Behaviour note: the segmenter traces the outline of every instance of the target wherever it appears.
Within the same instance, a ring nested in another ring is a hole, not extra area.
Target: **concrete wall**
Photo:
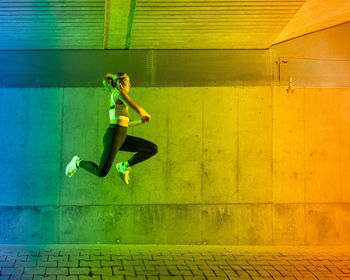
[[[152,123],[131,129],[127,133],[156,142],[160,150],[156,156],[132,168],[130,185],[123,184],[113,168],[105,179],[96,177],[81,169],[69,180],[64,173],[65,167],[73,155],[78,154],[81,158],[98,162],[102,149],[102,138],[108,123],[108,98],[101,88],[13,89],[0,89],[2,139],[1,160],[0,233],[1,243],[154,243],[177,244],[272,244],[305,245],[350,244],[349,231],[350,192],[347,187],[349,180],[349,129],[350,89],[298,89],[292,94],[279,87],[206,87],[158,88],[132,88],[131,97],[152,115]],[[115,162],[127,159],[132,154],[119,152]]]

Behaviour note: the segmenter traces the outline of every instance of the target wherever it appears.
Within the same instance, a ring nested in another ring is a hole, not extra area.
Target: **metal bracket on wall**
[[[286,93],[294,93],[294,89],[292,88],[293,86],[293,77],[291,76],[289,76],[289,85],[286,91],[288,92]]]
[[[287,60],[283,60],[283,59],[279,57],[278,59],[279,60],[275,62],[278,66],[278,86],[282,86],[280,85],[281,79],[281,64],[288,64],[288,61]]]

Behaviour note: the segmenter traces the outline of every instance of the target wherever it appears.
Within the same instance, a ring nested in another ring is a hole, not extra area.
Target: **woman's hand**
[[[142,117],[141,118],[142,124],[144,124],[146,122],[150,122],[150,116],[148,117],[149,116],[144,116]]]
[[[141,117],[141,119],[142,123],[149,122],[150,122],[151,118],[151,117],[144,109],[140,107],[139,110],[139,114]]]

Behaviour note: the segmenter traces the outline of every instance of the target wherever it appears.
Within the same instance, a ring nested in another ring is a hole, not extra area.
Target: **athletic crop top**
[[[126,104],[122,99],[119,99],[120,93],[118,90],[114,90],[111,94],[110,100],[110,104],[109,115],[110,123],[115,124],[116,124],[118,119],[121,119],[129,121],[128,114],[128,108]],[[118,99],[122,101],[123,103],[121,104],[117,104],[116,101]]]

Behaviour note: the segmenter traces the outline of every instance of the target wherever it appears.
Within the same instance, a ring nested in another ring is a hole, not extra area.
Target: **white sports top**
[[[121,99],[119,98],[120,94],[120,92],[116,89],[111,93],[110,100],[110,104],[109,115],[110,123],[115,124],[117,124],[118,119],[120,119],[129,121],[128,112],[128,107],[126,103]],[[116,103],[116,102],[118,99],[123,102],[120,104]]]

